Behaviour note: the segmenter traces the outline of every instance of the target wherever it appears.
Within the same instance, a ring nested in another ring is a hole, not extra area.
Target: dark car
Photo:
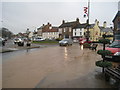
[[[0,37],[0,46],[5,46],[5,39]]]

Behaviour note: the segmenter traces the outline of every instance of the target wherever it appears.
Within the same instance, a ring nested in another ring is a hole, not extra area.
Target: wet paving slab
[[[13,57],[7,58],[8,60],[3,61],[3,87],[6,88],[51,88],[65,88],[63,87],[70,88],[100,88],[98,87],[105,88],[112,87],[111,84],[108,83],[104,81],[104,79],[101,75],[101,68],[97,68],[95,65],[95,61],[99,60],[102,58],[100,56],[95,53],[97,52],[88,49],[84,49],[77,44],[73,44],[73,46],[61,47],[60,47],[57,45],[36,50],[29,53],[30,52],[27,52],[24,54],[17,55]],[[100,76],[99,74],[100,72]]]

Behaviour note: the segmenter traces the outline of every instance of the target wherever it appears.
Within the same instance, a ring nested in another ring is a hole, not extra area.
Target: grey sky
[[[65,21],[73,21],[77,18],[79,18],[81,23],[85,23],[87,18],[83,18],[84,13],[83,8],[85,6],[87,6],[87,2],[2,2],[2,19],[3,27],[5,27],[12,31],[12,32],[16,33],[21,32],[25,32],[27,28],[31,28],[30,29],[32,32],[36,27],[40,27],[43,24],[47,24],[47,22],[49,22],[54,26],[59,26],[64,18]],[[90,22],[93,23],[94,23],[95,19],[98,19],[100,23],[101,26],[105,20],[106,22],[107,20],[107,24],[109,27],[111,23],[112,25],[112,21],[118,10],[118,3],[116,2],[91,2],[90,7]]]

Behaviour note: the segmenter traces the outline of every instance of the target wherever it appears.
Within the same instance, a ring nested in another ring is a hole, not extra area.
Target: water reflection
[[[65,47],[64,50],[64,58],[67,59],[68,58],[68,54],[67,47]]]
[[[80,45],[80,50],[83,50],[83,45]]]

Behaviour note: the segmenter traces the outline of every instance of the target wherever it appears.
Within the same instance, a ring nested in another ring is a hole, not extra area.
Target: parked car
[[[106,46],[106,50],[108,50],[112,52],[112,54],[107,56],[105,56],[106,61],[107,60],[120,62],[120,40],[115,40],[114,42],[107,47]]]
[[[36,38],[32,41],[44,41],[46,39],[40,38]]]
[[[85,39],[79,39],[79,44],[81,45],[85,43],[92,43],[92,41],[88,41]]]
[[[73,43],[72,39],[62,39],[64,40],[59,41],[59,45],[62,46],[72,45]]]
[[[15,38],[14,40],[14,44],[23,43],[25,41],[20,38]]]

